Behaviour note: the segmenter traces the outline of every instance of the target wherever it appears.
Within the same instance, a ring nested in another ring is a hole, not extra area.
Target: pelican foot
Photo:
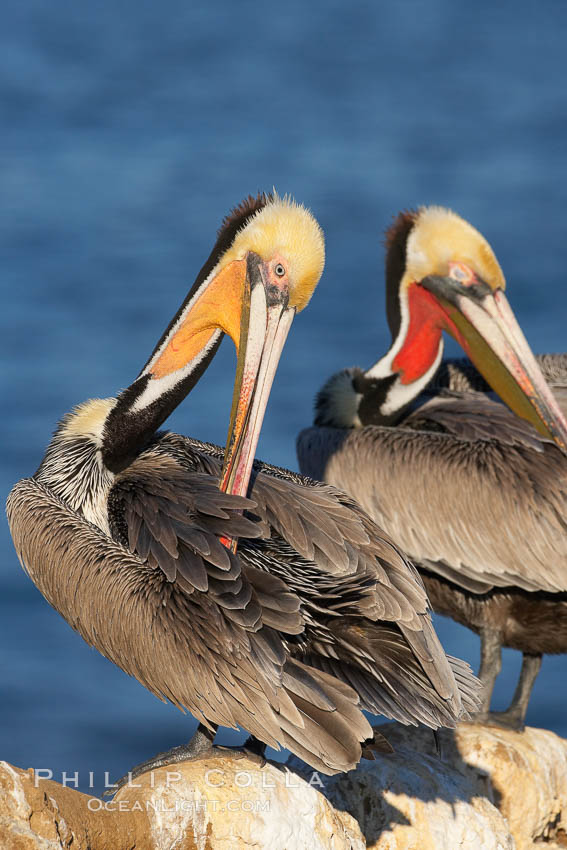
[[[487,724],[520,732],[524,730],[525,726],[523,714],[519,711],[509,709],[502,712],[490,712],[487,719]]]
[[[188,743],[174,747],[169,750],[157,754],[153,757],[137,765],[104,792],[103,796],[112,796],[121,788],[131,783],[138,777],[147,772],[166,766],[180,763],[185,761],[201,759],[212,756],[214,749],[212,742],[216,733],[200,724],[194,735]]]
[[[487,712],[480,712],[471,717],[470,721],[464,721],[466,722],[483,724],[489,726],[506,729],[513,731],[521,732],[525,727],[523,718],[519,712],[510,709],[500,712],[493,711]]]
[[[129,772],[118,780],[112,787],[105,791],[103,796],[112,796],[122,787],[133,784],[137,777],[156,769],[184,762],[220,756],[227,758],[241,759],[247,757],[258,764],[261,769],[268,763],[264,754],[267,745],[252,736],[241,746],[231,746],[213,745],[211,741],[211,734],[208,729],[203,731],[200,727],[188,744],[177,746],[167,751],[162,752],[132,768]]]

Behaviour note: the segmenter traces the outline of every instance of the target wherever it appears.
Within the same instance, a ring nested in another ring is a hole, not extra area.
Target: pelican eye
[[[277,263],[274,268],[274,271],[277,277],[283,277],[286,273],[285,267],[281,263]]]
[[[477,277],[473,270],[464,263],[456,262],[451,262],[449,265],[449,277],[464,286],[471,286],[477,282]]]

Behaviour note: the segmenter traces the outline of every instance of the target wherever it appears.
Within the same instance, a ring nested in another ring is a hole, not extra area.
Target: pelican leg
[[[159,753],[153,757],[137,765],[133,768],[110,788],[104,792],[104,796],[109,796],[114,794],[122,787],[135,780],[138,776],[161,767],[186,761],[205,757],[212,754],[214,738],[218,727],[214,726],[214,731],[209,729],[204,724],[200,724],[187,744],[174,747],[170,750]]]
[[[530,655],[524,652],[521,671],[517,686],[511,704],[505,712],[493,712],[490,717],[492,721],[500,725],[520,731],[525,727],[525,717],[534,683],[541,667],[542,659],[542,654]]]
[[[488,715],[494,687],[496,679],[501,670],[501,636],[498,630],[487,627],[480,630],[481,646],[481,661],[478,675],[483,685],[481,708],[477,717],[479,718]]]

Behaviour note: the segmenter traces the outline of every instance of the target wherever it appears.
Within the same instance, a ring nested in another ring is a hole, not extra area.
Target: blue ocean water
[[[89,397],[113,395],[135,377],[208,254],[222,216],[248,193],[274,186],[311,206],[327,233],[327,267],[311,306],[294,323],[275,384],[259,449],[260,457],[295,469],[294,435],[311,420],[313,394],[328,375],[344,365],[370,365],[389,345],[383,302],[382,233],[398,210],[424,203],[447,204],[472,221],[490,239],[507,275],[510,300],[535,352],[565,350],[567,241],[565,237],[567,109],[565,34],[567,5],[560,3],[418,0],[380,3],[288,0],[287,4],[208,2],[52,4],[8,2],[3,8],[0,38],[0,224],[2,383],[3,414],[0,418],[1,498],[17,479],[35,471],[57,419],[73,405]],[[88,788],[88,770],[95,773],[95,787],[153,753],[189,738],[195,722],[159,701],[84,643],[43,599],[19,567],[4,520],[0,529],[0,757],[20,766],[79,773],[80,787]],[[221,443],[226,437],[235,359],[226,340],[210,370],[169,423],[170,428]],[[535,688],[527,721],[567,735],[565,657],[546,658]],[[454,623],[437,620],[446,649],[478,665],[478,638]],[[519,669],[519,655],[507,650],[496,692],[496,707],[507,704]]]

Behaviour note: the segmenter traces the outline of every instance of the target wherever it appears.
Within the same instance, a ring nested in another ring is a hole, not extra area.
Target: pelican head
[[[330,410],[335,420],[348,419],[351,426],[372,423],[392,423],[429,382],[439,366],[443,350],[443,330],[454,337],[486,380],[515,413],[529,421],[545,436],[553,439],[563,448],[567,448],[567,424],[542,374],[504,294],[506,284],[502,270],[489,243],[473,226],[452,211],[435,205],[399,215],[387,234],[386,279],[387,313],[393,342],[388,353],[367,371],[353,370],[331,379],[320,394],[317,413],[320,424],[330,424]],[[350,395],[344,391],[348,378],[352,386]]]
[[[322,274],[325,256],[324,239],[321,228],[308,210],[288,198],[281,199],[275,196],[247,222],[237,234],[233,244],[222,258],[217,279],[229,274],[236,278],[236,287],[241,294],[222,328],[233,340],[238,353],[237,369],[229,430],[221,483],[221,489],[245,495],[266,407],[278,362],[294,316],[307,305]]]
[[[287,197],[281,198],[275,195],[247,199],[224,219],[214,248],[185,300],[135,382],[121,393],[104,421],[102,443],[102,458],[108,470],[117,471],[127,465],[140,447],[187,394],[209,364],[225,333],[233,340],[237,353],[236,377],[222,487],[233,492],[245,492],[267,401],[280,355],[294,316],[307,305],[323,271],[324,261],[324,240],[321,228],[308,210]]]

